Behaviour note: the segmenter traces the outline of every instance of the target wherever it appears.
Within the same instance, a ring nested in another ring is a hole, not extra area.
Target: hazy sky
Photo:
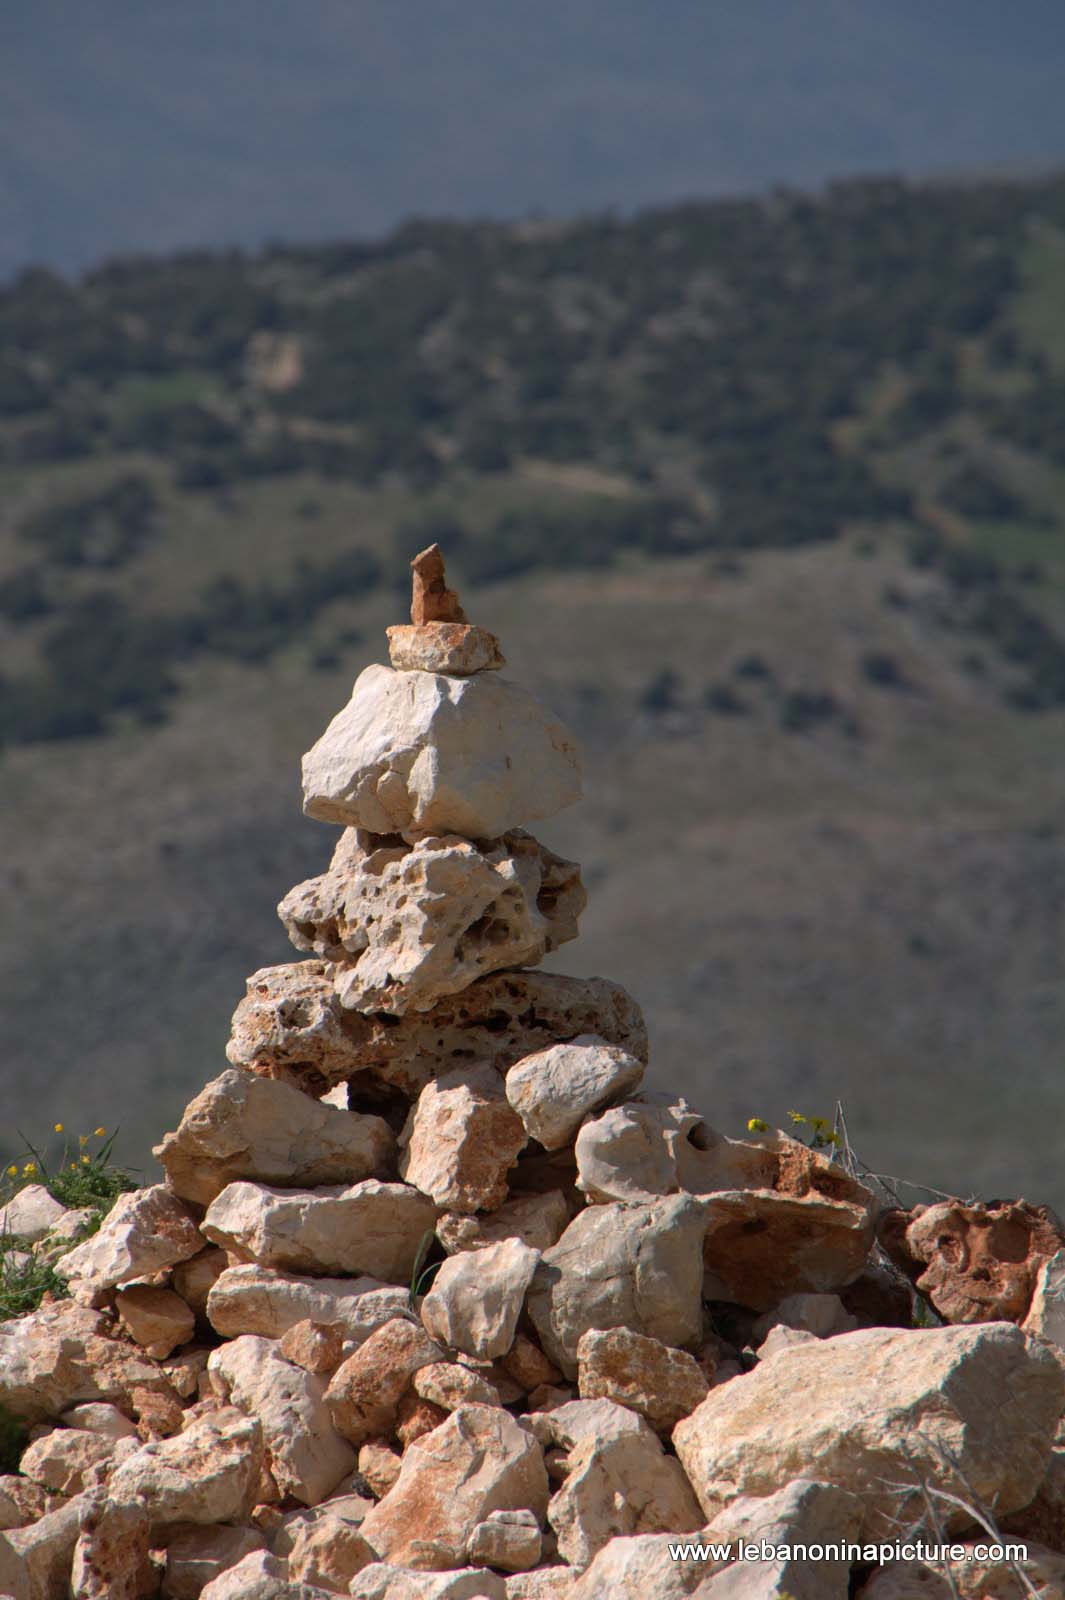
[[[641,206],[683,197],[762,189],[777,181],[812,186],[831,176],[860,172],[939,173],[973,168],[1022,169],[1065,159],[1065,0],[615,0],[164,0],[8,0],[0,15],[0,274],[33,260],[72,269],[111,253],[374,233],[411,214],[515,216]]]

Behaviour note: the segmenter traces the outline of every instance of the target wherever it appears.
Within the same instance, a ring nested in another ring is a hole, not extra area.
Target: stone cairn
[[[1009,1595],[1007,1565],[992,1559],[955,1568],[955,1589],[920,1561],[881,1559],[872,1548],[920,1522],[968,1542],[985,1537],[967,1505],[1029,1543],[1030,1593],[1065,1595],[1065,1251],[1054,1215],[1023,1201],[886,1208],[849,1166],[778,1131],[736,1140],[714,1130],[682,1098],[641,1089],[648,1044],[639,1006],[615,983],[547,974],[534,964],[574,936],[585,899],[578,870],[524,830],[579,798],[577,752],[567,731],[506,677],[496,638],[466,620],[435,546],[415,558],[412,625],[388,629],[391,667],[371,666],[303,763],[305,812],[343,829],[327,871],[288,893],[278,911],[304,960],[255,972],[235,1015],[226,1071],[205,1086],[157,1149],[166,1181],[120,1197],[98,1233],[70,1249],[72,1219],[42,1190],[23,1190],[0,1220],[30,1248],[48,1249],[72,1294],[0,1327],[0,1404],[32,1427],[18,1472],[0,1479],[0,1596],[294,1600],[607,1600],[794,1596],[796,1600]],[[670,1543],[702,1538],[730,1551],[671,1558]],[[778,1551],[781,1545],[849,1543],[826,1559]]]

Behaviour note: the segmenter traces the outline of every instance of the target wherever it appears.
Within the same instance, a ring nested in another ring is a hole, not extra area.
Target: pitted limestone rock
[[[463,677],[371,665],[357,678],[350,700],[303,759],[304,811],[323,822],[359,826],[376,833],[457,833],[471,839],[494,839],[514,827],[554,815],[580,798],[580,773],[574,736],[523,689],[494,672]]]
[[[398,836],[382,837],[351,827],[342,834],[327,872],[292,888],[277,910],[295,946],[337,963],[334,978],[338,998],[345,1009],[396,1014],[426,1010],[443,996],[460,992],[479,977],[501,969],[534,964],[577,933],[577,920],[587,900],[576,864],[561,859],[520,829],[480,845],[455,835],[423,837],[411,845]]]

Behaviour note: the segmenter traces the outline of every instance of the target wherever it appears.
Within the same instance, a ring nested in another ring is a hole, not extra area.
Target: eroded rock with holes
[[[476,1358],[490,1360],[505,1355],[512,1346],[525,1296],[541,1256],[516,1239],[507,1239],[484,1249],[452,1256],[441,1264],[421,1305],[422,1322],[432,1337],[442,1344]]]
[[[361,1345],[376,1328],[407,1311],[410,1290],[368,1275],[349,1277],[308,1277],[247,1263],[227,1268],[217,1279],[208,1296],[207,1311],[212,1327],[226,1338],[246,1333],[281,1339],[290,1328],[306,1320],[341,1325],[344,1339]]]
[[[1055,1215],[1046,1207],[1033,1207],[1023,1200],[967,1205],[957,1199],[914,1207],[911,1212],[891,1211],[881,1221],[878,1235],[891,1257],[947,1322],[956,1324],[1001,1320],[1022,1322],[1028,1312],[1041,1263],[1065,1247],[1065,1238]]]
[[[863,1537],[881,1539],[922,1502],[918,1489],[892,1489],[890,1479],[915,1483],[915,1471],[930,1483],[959,1495],[975,1495],[1004,1515],[1030,1502],[1048,1467],[1054,1433],[1065,1399],[1065,1375],[1051,1353],[1011,1325],[997,1323],[974,1327],[861,1330],[797,1346],[713,1391],[672,1433],[676,1451],[708,1519],[744,1493],[763,1496],[788,1483],[800,1465],[805,1475],[834,1483],[858,1497],[863,1506]],[[948,1505],[941,1511],[948,1531],[960,1523]]]
[[[209,1207],[202,1224],[203,1234],[243,1261],[294,1273],[370,1275],[394,1283],[408,1282],[423,1236],[434,1227],[437,1210],[431,1200],[410,1185],[369,1180],[348,1186],[326,1186],[310,1191],[287,1190],[250,1182],[231,1183]]]
[[[587,900],[576,864],[564,860],[518,829],[500,839],[478,843],[453,835],[423,837],[410,844],[397,835],[383,837],[348,828],[341,836],[327,872],[293,888],[277,909],[295,946],[338,964],[333,978],[341,1006],[359,1011],[425,1011],[443,996],[458,993],[482,975],[502,969],[533,964],[577,934],[577,920]]]
[[[400,1139],[399,1172],[404,1179],[443,1208],[464,1213],[492,1210],[506,1199],[508,1173],[528,1139],[523,1126],[504,1098],[502,1079],[491,1065],[480,1064],[455,1068],[424,1087]]]
[[[575,1218],[554,1248],[544,1253],[527,1297],[528,1310],[546,1354],[569,1379],[578,1376],[577,1345],[586,1329],[627,1327],[677,1347],[696,1346],[702,1334],[703,1235],[707,1224],[707,1202],[683,1194],[636,1206],[613,1204],[592,1206]]]
[[[350,700],[303,759],[304,812],[320,821],[364,828],[374,833],[456,833],[471,839],[495,839],[512,828],[555,815],[580,798],[580,770],[575,741],[569,731],[526,691],[496,673],[460,677],[370,665],[356,679]]]
[[[231,1068],[209,1083],[188,1105],[176,1130],[152,1150],[166,1170],[169,1186],[185,1199],[207,1207],[230,1182],[245,1179],[298,1188],[351,1183],[370,1177],[384,1178],[394,1172],[395,1144],[393,1133],[382,1119],[322,1104],[287,1083]]]

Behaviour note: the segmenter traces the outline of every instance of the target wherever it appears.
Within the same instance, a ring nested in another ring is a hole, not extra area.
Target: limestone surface
[[[173,1350],[191,1339],[195,1328],[195,1314],[180,1295],[169,1289],[138,1284],[116,1292],[115,1305],[120,1319],[135,1342],[145,1348],[149,1355],[160,1361],[170,1355]]]
[[[253,1552],[265,1549],[265,1538],[253,1527],[210,1526],[191,1524],[168,1530],[164,1584],[165,1600],[197,1600],[206,1585]]]
[[[70,1589],[77,1600],[144,1600],[155,1592],[158,1579],[149,1558],[150,1528],[148,1513],[139,1505],[107,1502],[91,1509],[83,1519],[74,1550],[70,1578]]]
[[[139,1280],[197,1254],[205,1244],[188,1209],[169,1189],[160,1184],[121,1194],[95,1235],[57,1259],[54,1270],[69,1280],[78,1280],[96,1291]]]
[[[415,1321],[404,1317],[398,1317],[376,1330],[362,1346],[342,1363],[333,1375],[326,1392],[326,1399],[335,1427],[345,1439],[357,1445],[372,1437],[387,1436],[395,1421],[398,1406],[414,1375],[419,1369],[446,1359],[446,1354]]]
[[[523,1571],[536,1566],[540,1559],[542,1546],[541,1531],[537,1518],[530,1510],[496,1510],[473,1528],[468,1543],[469,1561],[507,1572]]]
[[[386,628],[391,666],[399,670],[414,670],[463,676],[482,671],[497,670],[506,665],[497,637],[487,630],[468,623],[429,621],[418,625],[394,625]]]
[[[418,1396],[436,1405],[447,1413],[467,1404],[499,1405],[501,1400],[498,1391],[489,1380],[467,1366],[450,1362],[436,1362],[420,1368],[412,1377],[412,1387]]]
[[[455,1068],[424,1086],[400,1139],[399,1175],[443,1209],[465,1213],[493,1210],[506,1199],[508,1173],[528,1139],[523,1126],[504,1098],[502,1079],[492,1066],[483,1064]]]
[[[694,1356],[624,1327],[605,1331],[590,1329],[582,1335],[577,1346],[579,1392],[583,1399],[605,1398],[627,1406],[646,1419],[657,1432],[666,1434],[705,1399],[710,1387],[706,1375]]]
[[[959,1541],[961,1556],[950,1564],[950,1580],[944,1573],[917,1561],[892,1562],[870,1576],[858,1591],[858,1600],[1001,1600],[1033,1594],[1040,1600],[1056,1600],[1065,1593],[1065,1554],[1028,1540],[1026,1554],[1011,1561],[1005,1558],[989,1558],[987,1552],[988,1539]],[[1015,1566],[1023,1573],[1029,1589],[1023,1589],[1015,1573]]]
[[[679,1535],[699,1529],[704,1519],[679,1462],[664,1453],[662,1445],[650,1427],[640,1419],[638,1428],[604,1440],[588,1438],[569,1453],[566,1481],[551,1499],[546,1516],[557,1538],[559,1552],[570,1565],[583,1569],[614,1536],[669,1532]]]
[[[457,833],[472,839],[495,839],[511,828],[554,815],[580,798],[580,773],[575,741],[567,729],[523,689],[495,673],[458,677],[370,665],[356,680],[350,700],[303,759],[304,812],[320,821],[363,827],[374,833]]]
[[[231,1183],[209,1207],[202,1224],[204,1235],[242,1260],[295,1273],[371,1275],[394,1283],[408,1282],[424,1233],[434,1228],[437,1209],[427,1197],[406,1184],[384,1183],[371,1179],[349,1186],[324,1186],[312,1191],[285,1190],[248,1182]]]
[[[115,1461],[118,1442],[83,1429],[60,1427],[35,1440],[23,1451],[19,1464],[19,1472],[48,1490],[65,1495],[78,1494],[97,1481],[96,1470]]]
[[[1065,1249],[1042,1261],[1038,1272],[1028,1312],[1023,1325],[1026,1331],[1043,1338],[1065,1351]]]
[[[560,1149],[572,1141],[586,1116],[637,1087],[642,1078],[646,1055],[632,1052],[594,1033],[584,1033],[567,1042],[535,1051],[514,1064],[506,1075],[506,1091],[509,1102],[522,1119],[528,1133],[548,1150]]]
[[[772,1311],[762,1315],[752,1326],[752,1342],[759,1345],[774,1327],[780,1327],[807,1332],[821,1338],[857,1329],[858,1320],[847,1311],[838,1295],[830,1294],[798,1294],[785,1297]]]
[[[647,1055],[647,1033],[641,1009],[622,987],[600,978],[578,979],[539,971],[503,972],[480,978],[460,994],[443,998],[426,1013],[409,1012],[401,1018],[343,1010],[336,996],[329,966],[316,960],[262,969],[248,978],[248,993],[235,1012],[227,1056],[233,1065],[246,1067],[265,1076],[287,1078],[317,1096],[339,1083],[352,1080],[357,1090],[363,1074],[372,1083],[393,1085],[412,1098],[435,1076],[474,1060],[492,1063],[502,1073],[520,1059],[558,1040],[595,1032],[645,1063]]]
[[[975,1495],[1004,1515],[1030,1501],[1048,1467],[1055,1428],[1065,1402],[1065,1375],[1053,1356],[1011,1324],[995,1323],[975,1327],[861,1330],[801,1345],[716,1389],[673,1433],[674,1447],[708,1519],[714,1517],[741,1494],[768,1495],[799,1474],[830,1482],[857,1496],[862,1503],[864,1537],[887,1538],[895,1516],[905,1519],[923,1507],[913,1468],[932,1484],[964,1497]],[[943,1506],[944,1527],[958,1527],[957,1514]]]
[[[512,1346],[526,1293],[541,1256],[516,1239],[508,1239],[480,1250],[451,1256],[441,1264],[420,1308],[424,1327],[438,1343],[484,1361],[503,1356]]]
[[[570,1211],[562,1191],[553,1189],[541,1194],[519,1195],[505,1202],[490,1213],[474,1215],[446,1211],[438,1218],[436,1232],[438,1240],[449,1254],[472,1250],[480,1250],[509,1238],[515,1238],[528,1247],[542,1252],[555,1244],[570,1221]]]
[[[69,1582],[75,1549],[82,1527],[92,1512],[100,1508],[102,1492],[98,1490],[75,1496],[30,1525],[0,1533],[0,1595],[18,1600],[62,1600],[69,1592]]]
[[[223,1407],[192,1422],[182,1433],[144,1445],[114,1472],[109,1487],[110,1498],[116,1502],[133,1501],[146,1506],[153,1527],[176,1522],[209,1524],[245,1521],[253,1508],[263,1463],[262,1426],[235,1407]]]
[[[648,1600],[686,1600],[714,1569],[714,1562],[689,1558],[676,1560],[669,1554],[669,1546],[675,1542],[671,1534],[613,1536],[596,1555],[589,1566],[575,1578],[565,1600],[631,1600],[641,1596]]]
[[[403,1313],[408,1305],[408,1290],[371,1276],[341,1277],[306,1277],[285,1273],[251,1263],[227,1268],[215,1283],[208,1300],[208,1314],[212,1327],[226,1338],[246,1333],[281,1339],[293,1326],[307,1320],[341,1325],[345,1339],[361,1345],[377,1327]]]
[[[295,1324],[287,1330],[278,1342],[278,1349],[281,1356],[310,1373],[329,1376],[338,1367],[343,1357],[344,1338],[342,1325],[338,1322],[326,1323],[305,1319]]]
[[[9,1237],[16,1238],[27,1244],[41,1241],[68,1213],[68,1209],[52,1197],[44,1185],[30,1184],[17,1192],[7,1204],[0,1208],[0,1238]]]
[[[108,1337],[109,1323],[100,1313],[71,1301],[59,1301],[19,1318],[0,1322],[0,1404],[15,1416],[31,1424],[59,1416],[77,1402],[115,1402],[128,1407],[134,1389],[169,1390],[170,1386],[160,1369],[133,1347]]]
[[[338,963],[334,976],[337,996],[346,1009],[395,1013],[426,1010],[444,995],[457,993],[484,974],[505,968],[533,964],[577,934],[577,920],[587,900],[576,864],[561,859],[520,829],[479,844],[455,835],[422,837],[410,844],[398,836],[382,837],[351,827],[341,835],[328,871],[293,888],[277,909],[295,946]]]
[[[865,1199],[831,1198],[816,1192],[794,1195],[771,1190],[722,1191],[706,1196],[707,1218],[703,1250],[707,1269],[706,1298],[739,1303],[759,1312],[768,1311],[788,1294],[836,1292],[859,1275],[873,1242],[877,1204],[870,1194]]]
[[[640,1205],[609,1204],[590,1207],[573,1220],[555,1247],[544,1253],[527,1297],[528,1310],[546,1354],[571,1379],[578,1373],[577,1345],[588,1328],[606,1329],[627,1327],[677,1347],[697,1346],[702,1332],[702,1245],[708,1203],[683,1194]]]
[[[268,1079],[251,1072],[229,1069],[212,1081],[188,1104],[177,1131],[169,1133],[153,1151],[166,1170],[170,1188],[183,1198],[207,1207],[231,1181],[246,1179],[296,1187],[356,1182],[367,1177],[387,1177],[394,1168],[394,1136],[382,1119],[324,1105],[285,1082]]]

